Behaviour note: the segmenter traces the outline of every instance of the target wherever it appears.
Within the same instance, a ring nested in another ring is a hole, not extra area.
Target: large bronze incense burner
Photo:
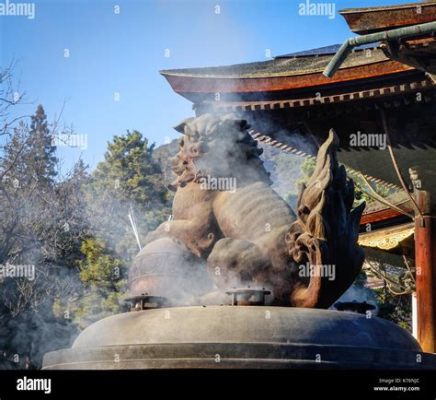
[[[364,256],[357,243],[358,226],[364,203],[353,210],[354,186],[342,166],[338,165],[335,152],[335,135],[332,130],[319,149],[313,175],[301,190],[296,214],[271,188],[269,177],[259,156],[261,151],[248,133],[246,122],[230,116],[205,115],[184,122],[176,128],[183,133],[179,150],[173,161],[175,194],[172,218],[148,235],[146,245],[134,260],[129,277],[131,311],[102,319],[85,329],[70,348],[45,354],[43,369],[135,369],[182,368],[436,368],[435,356],[424,353],[411,335],[394,324],[374,316],[320,309],[327,308],[351,285],[361,268]]]

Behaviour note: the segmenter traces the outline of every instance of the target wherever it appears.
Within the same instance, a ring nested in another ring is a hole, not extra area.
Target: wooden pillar
[[[432,220],[431,216],[415,217],[415,254],[416,276],[417,315],[418,328],[417,331],[418,340],[425,352],[434,352],[435,348],[434,344],[435,338],[434,324],[435,326],[434,316],[433,282],[432,263]]]
[[[436,243],[436,220],[431,216],[429,196],[426,191],[415,189],[415,198],[422,215],[415,215],[415,255],[416,277],[417,317],[417,337],[420,344],[425,352],[435,352],[436,326]]]

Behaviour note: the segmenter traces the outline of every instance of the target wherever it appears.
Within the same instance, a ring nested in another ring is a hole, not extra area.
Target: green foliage
[[[411,320],[412,316],[411,315],[412,311],[411,306],[411,294],[405,295],[395,296],[387,290],[383,288],[378,289],[374,289],[379,305],[379,311],[378,316],[396,323],[401,327],[411,332],[412,331]]]
[[[112,193],[117,199],[123,199],[132,200],[152,206],[159,206],[166,200],[167,194],[166,188],[161,183],[161,172],[159,166],[152,158],[152,154],[154,149],[154,145],[149,146],[147,138],[143,138],[141,133],[135,130],[133,131],[127,131],[127,135],[123,136],[115,136],[112,142],[108,143],[108,149],[105,155],[105,160],[98,164],[93,176],[94,182],[97,187],[104,190],[110,188],[117,188]]]
[[[367,203],[372,201],[372,197],[368,194],[369,190],[366,183],[363,178],[362,178],[353,174],[352,179],[354,181],[355,189],[355,201],[353,206],[356,207],[364,201]],[[313,173],[317,161],[313,158],[306,158],[301,166],[301,174],[298,181],[298,185],[304,184],[307,182]],[[392,191],[387,187],[371,181],[371,186],[377,193],[383,197],[386,197],[390,195]]]
[[[109,254],[102,241],[95,239],[87,239],[83,241],[81,248],[81,252],[85,255],[85,259],[79,261],[80,273],[80,278],[82,282],[92,286],[104,289],[117,289],[116,282],[120,279],[123,266],[122,261]]]
[[[363,178],[356,176],[352,176],[355,184],[355,200],[356,198],[355,206],[359,204],[364,201],[368,203],[372,201],[372,197],[368,194],[370,190],[367,184]],[[390,195],[392,191],[384,185],[379,184],[375,182],[370,182],[371,187],[382,197],[386,197]]]
[[[93,238],[87,238],[82,242],[81,251],[85,258],[78,261],[80,279],[83,284],[83,289],[79,296],[73,301],[66,299],[58,299],[56,306],[56,310],[58,314],[63,312],[63,310],[68,309],[74,322],[82,328],[95,321],[106,316],[122,311],[122,306],[121,295],[125,292],[127,281],[127,267],[125,263],[119,259],[108,249],[103,241]]]
[[[95,235],[103,240],[124,260],[129,261],[138,249],[129,220],[128,214],[133,211],[140,237],[142,241],[149,231],[154,229],[170,215],[170,197],[162,179],[162,174],[159,166],[152,157],[154,146],[149,146],[148,141],[137,131],[127,131],[126,136],[115,136],[108,146],[104,161],[100,162],[92,175],[89,183],[86,188],[87,200]]]

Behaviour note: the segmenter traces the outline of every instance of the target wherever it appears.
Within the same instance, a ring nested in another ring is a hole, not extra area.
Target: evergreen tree
[[[35,177],[36,177],[46,184],[52,185],[57,174],[56,167],[58,160],[56,157],[56,146],[53,145],[53,138],[48,126],[46,114],[42,105],[38,105],[35,114],[31,117],[30,132],[30,136],[31,142],[29,148],[32,151],[26,152],[24,163],[26,164],[27,168],[33,171]]]
[[[148,232],[153,229],[170,216],[170,199],[168,191],[164,184],[160,167],[152,157],[154,145],[149,145],[148,141],[139,131],[127,131],[126,136],[115,136],[112,142],[108,143],[108,149],[105,155],[105,159],[97,165],[87,189],[87,195],[94,234],[101,239],[125,261],[129,261],[139,250],[128,217],[129,213],[133,213],[140,238],[143,239]]]
[[[123,302],[121,296],[126,291],[127,265],[109,250],[103,241],[92,237],[83,240],[80,251],[85,257],[77,262],[80,272],[80,278],[82,285],[80,292],[73,298],[67,298],[63,296],[59,296],[56,300],[54,306],[55,315],[61,317],[67,311],[71,319],[82,329],[89,325],[89,324],[106,316],[123,311]]]

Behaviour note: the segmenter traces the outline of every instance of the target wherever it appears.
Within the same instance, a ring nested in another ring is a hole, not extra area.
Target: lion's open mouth
[[[190,160],[181,174],[177,178],[177,179],[170,184],[168,188],[173,191],[177,190],[177,187],[184,187],[188,183],[193,181],[197,183],[201,176],[200,171],[193,160]]]

